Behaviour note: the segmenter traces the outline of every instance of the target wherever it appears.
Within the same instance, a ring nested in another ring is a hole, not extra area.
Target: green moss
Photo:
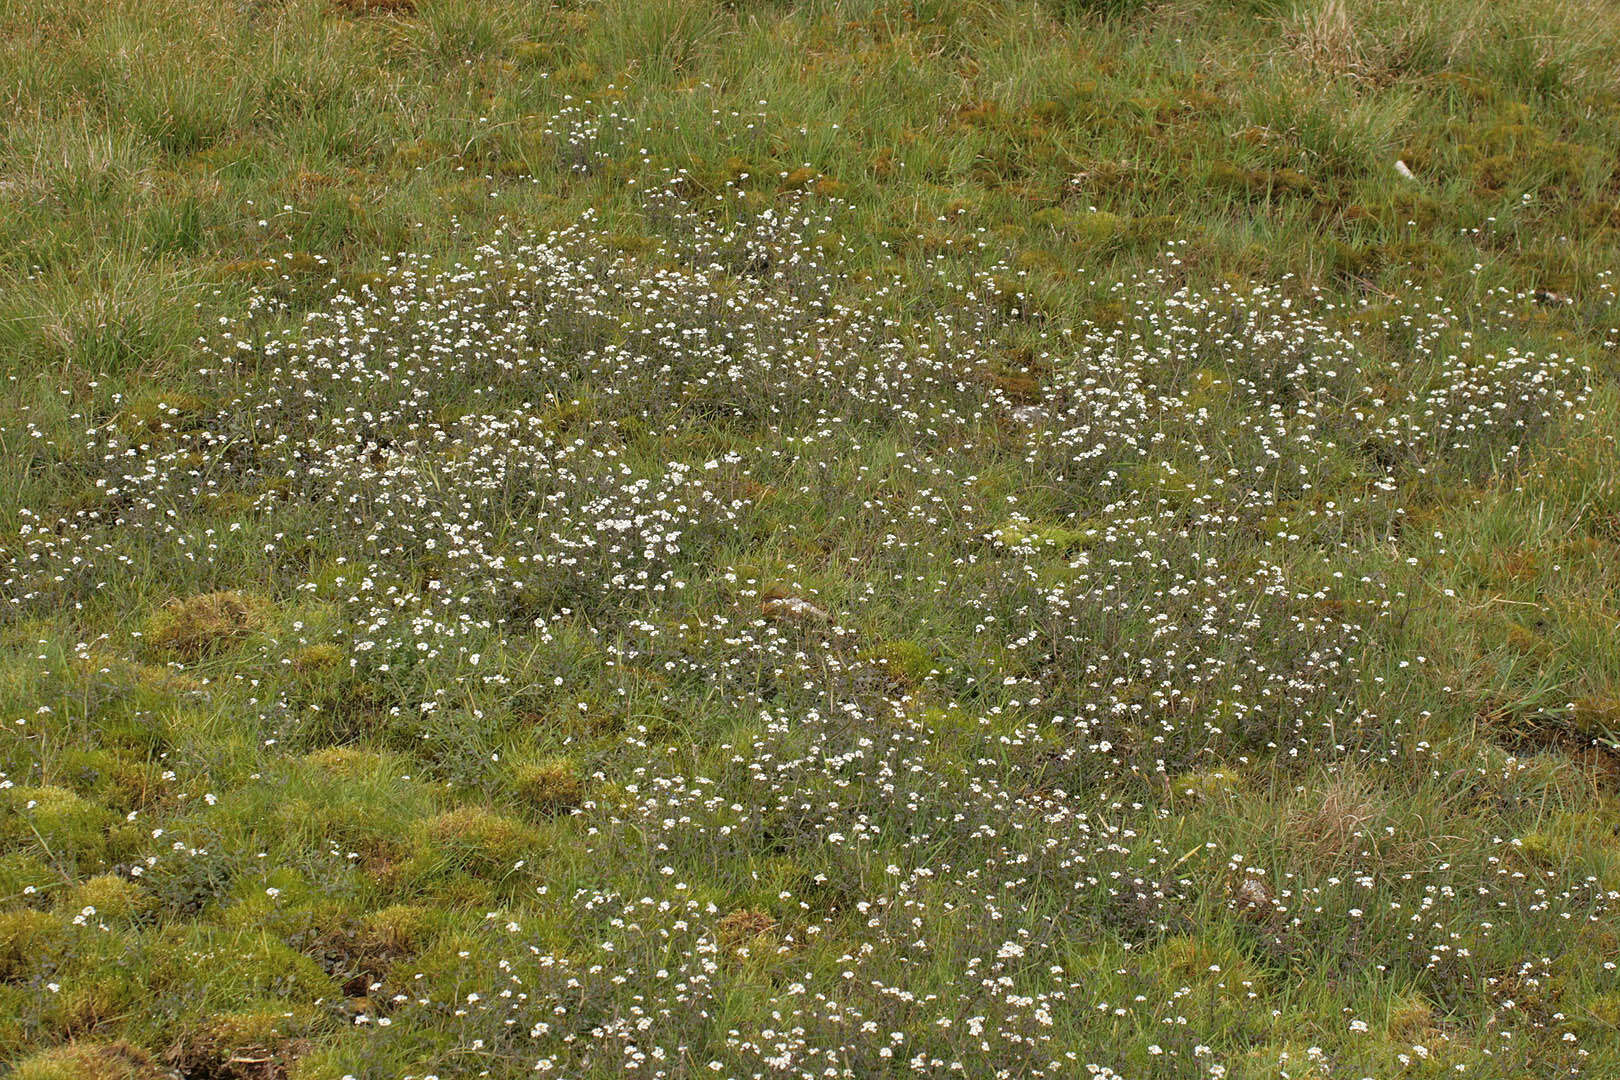
[[[31,889],[36,892],[53,883],[60,884],[60,878],[37,854],[23,851],[10,851],[0,854],[0,904],[16,901],[29,894],[24,891]]]
[[[422,839],[433,850],[454,862],[485,871],[509,869],[536,840],[533,831],[522,822],[481,807],[462,806],[429,819],[422,826]]]
[[[1288,196],[1310,196],[1316,193],[1316,184],[1303,174],[1291,169],[1254,169],[1218,160],[1209,167],[1208,181],[1211,185],[1254,199],[1273,199]]]
[[[1168,938],[1155,947],[1151,955],[1153,969],[1170,980],[1194,984],[1226,983],[1231,997],[1241,996],[1242,991],[1238,985],[1239,974],[1250,971],[1250,966],[1235,949],[1200,936],[1176,935]]]
[[[1577,733],[1587,738],[1610,739],[1620,738],[1620,698],[1600,697],[1582,697],[1573,702],[1571,717],[1573,727]]]
[[[1581,865],[1588,860],[1601,858],[1606,848],[1612,846],[1613,830],[1596,811],[1571,812],[1559,811],[1549,815],[1538,828],[1521,834],[1515,845],[1521,855],[1541,867]]]
[[[1145,462],[1122,469],[1121,473],[1125,483],[1144,498],[1163,501],[1171,509],[1188,509],[1209,493],[1212,486],[1201,472],[1189,467],[1179,467],[1171,461],[1162,460],[1155,462]]]
[[[62,787],[13,787],[0,793],[0,840],[40,851],[48,861],[87,864],[106,848],[109,831],[119,819],[113,811]]]
[[[1386,1029],[1390,1038],[1406,1044],[1429,1042],[1433,1037],[1437,1018],[1434,1005],[1415,991],[1396,998],[1389,1003],[1386,1022]]]
[[[1174,778],[1170,784],[1172,798],[1196,803],[1235,798],[1244,792],[1246,786],[1241,774],[1230,770],[1213,770],[1208,771],[1184,773]]]
[[[61,915],[30,909],[15,909],[0,912],[0,981],[17,980],[58,954],[66,945],[70,937],[70,927],[67,919]]]
[[[147,439],[161,435],[172,436],[199,428],[211,411],[209,402],[194,394],[172,389],[147,388],[142,390],[127,403],[117,419],[118,425],[134,439]]]
[[[243,823],[277,846],[315,842],[316,838],[370,858],[391,858],[403,852],[410,842],[408,823],[421,815],[432,803],[422,785],[404,778],[413,767],[391,755],[340,748],[317,752],[318,763],[296,760],[278,768],[270,782],[245,785],[223,796],[217,811],[226,819]]]
[[[55,776],[85,798],[121,813],[148,807],[163,796],[164,788],[159,769],[149,761],[133,759],[129,751],[141,752],[167,743],[167,725],[151,714],[135,714],[124,720],[108,717],[99,721],[99,728],[106,733],[106,741],[124,751],[120,753],[110,749],[71,749],[63,753],[54,771]]]
[[[245,1003],[275,998],[312,1005],[319,999],[333,997],[340,988],[316,960],[283,941],[254,928],[224,928],[203,923],[168,925],[148,940],[147,963],[139,975],[145,985],[172,994],[182,1008],[184,1022],[192,1024],[241,1007]]]
[[[114,922],[132,919],[145,909],[150,900],[150,895],[133,881],[111,874],[102,874],[87,879],[61,895],[57,902],[57,909],[70,916],[87,909],[94,909],[94,920],[104,922]]]
[[[886,676],[897,685],[907,688],[914,688],[921,685],[935,670],[935,659],[928,649],[913,641],[898,639],[885,642],[868,651],[866,659],[882,668]]]
[[[576,765],[566,758],[552,758],[535,762],[519,764],[512,770],[512,785],[521,804],[542,813],[552,814],[565,812],[580,805],[585,796],[585,783]]]
[[[127,1043],[85,1041],[41,1051],[16,1062],[10,1076],[15,1080],[167,1080],[172,1075],[145,1052]]]
[[[776,928],[776,920],[765,912],[755,909],[740,909],[731,912],[721,919],[716,928],[716,935],[721,952],[725,955],[751,952],[770,947],[772,931]]]
[[[344,667],[347,659],[345,652],[340,646],[329,642],[324,642],[299,647],[290,656],[294,669],[301,674],[321,676],[327,675]]]
[[[1327,251],[1327,266],[1333,272],[1351,281],[1375,275],[1382,264],[1384,253],[1378,245],[1358,245],[1335,240],[1328,243]]]
[[[1583,1006],[1584,1012],[1596,1027],[1597,1032],[1612,1032],[1620,1029],[1620,990],[1598,994],[1588,999]]]
[[[1192,373],[1186,393],[1186,400],[1189,408],[1217,408],[1229,404],[1232,400],[1235,389],[1231,374],[1209,367],[1202,367]]]
[[[333,746],[310,752],[303,760],[310,766],[340,777],[359,777],[379,774],[390,767],[389,756],[375,751],[353,746]]]
[[[360,935],[362,945],[383,955],[404,955],[419,952],[431,938],[436,922],[435,912],[425,907],[409,904],[396,904],[368,914],[362,921]]]
[[[267,281],[275,276],[276,264],[268,259],[237,259],[219,264],[213,271],[213,277],[217,280],[227,282],[245,282],[258,283]]]
[[[1538,653],[1547,648],[1548,644],[1545,638],[1534,630],[1510,618],[1501,619],[1504,641],[1510,648],[1529,653]],[[1576,724],[1580,725],[1582,719],[1580,709],[1576,710]]]
[[[1083,549],[1098,539],[1101,530],[1084,522],[1072,525],[1041,523],[1015,518],[997,527],[992,536],[997,543],[1010,548],[1032,548],[1057,554],[1071,554]]]
[[[148,625],[146,638],[149,645],[166,654],[182,660],[197,660],[263,629],[267,625],[270,606],[263,598],[235,591],[221,591],[172,600],[153,616]]]
[[[1090,304],[1086,312],[1086,318],[1091,322],[1100,327],[1110,327],[1118,325],[1125,321],[1127,314],[1127,310],[1123,302],[1115,300],[1103,300]]]
[[[1020,253],[1015,261],[1015,265],[1019,270],[1032,272],[1053,273],[1061,271],[1063,267],[1062,261],[1053,253],[1042,250],[1029,250]]]

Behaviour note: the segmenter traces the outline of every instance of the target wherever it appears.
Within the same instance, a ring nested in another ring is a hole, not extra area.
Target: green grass
[[[1614,269],[1620,264],[1620,16],[1605,3],[1372,0],[606,0],[566,4],[409,0],[0,0],[0,1074],[28,1078],[515,1076],[727,1076],[1072,1075],[1360,1078],[1620,1074],[1620,470]]]

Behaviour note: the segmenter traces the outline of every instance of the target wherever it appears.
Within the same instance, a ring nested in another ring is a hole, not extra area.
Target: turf
[[[506,0],[0,0],[0,1073],[24,1078],[763,1077],[1488,1077],[1620,1075],[1620,602],[1620,388],[1616,388],[1620,13],[1597,1],[1192,0],[608,0],[555,6]]]

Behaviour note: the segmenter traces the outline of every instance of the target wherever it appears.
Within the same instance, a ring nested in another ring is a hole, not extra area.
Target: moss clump
[[[1166,939],[1154,949],[1152,954],[1153,966],[1176,982],[1211,983],[1224,983],[1229,988],[1237,986],[1240,969],[1246,972],[1248,967],[1242,956],[1229,946],[1221,945],[1204,938],[1187,935],[1176,935]]]
[[[37,890],[60,878],[49,866],[34,854],[18,851],[12,851],[0,856],[0,900],[14,900],[26,895],[25,890],[32,889]]]
[[[1309,178],[1292,169],[1250,169],[1227,162],[1216,162],[1210,167],[1209,180],[1212,185],[1225,188],[1253,199],[1267,199],[1292,195],[1298,196],[1312,194],[1316,187]]]
[[[814,169],[808,166],[800,166],[784,175],[780,180],[779,187],[784,190],[802,187],[816,178],[818,174]]]
[[[341,986],[316,958],[287,943],[281,927],[219,925],[206,922],[174,920],[146,936],[150,946],[144,967],[132,975],[135,994],[147,994],[152,986],[163,986],[183,1007],[176,1033],[199,1030],[204,1021],[233,1007],[250,1009],[267,1001],[310,1004],[340,994]],[[295,1011],[290,1004],[275,1011]]]
[[[329,0],[338,11],[346,11],[352,15],[411,15],[416,9],[416,0]]]
[[[1202,802],[1231,798],[1241,794],[1243,787],[1242,777],[1236,772],[1224,770],[1184,773],[1171,781],[1171,794],[1175,799]]]
[[[313,751],[304,757],[304,761],[320,770],[344,777],[359,777],[377,773],[386,760],[381,754],[351,746],[332,746]]]
[[[15,980],[25,975],[39,963],[55,954],[66,941],[68,934],[68,925],[62,916],[31,909],[18,909],[0,913],[0,982]]]
[[[997,527],[992,536],[997,543],[1009,548],[1029,548],[1059,553],[1070,553],[1082,548],[1096,537],[1098,530],[1088,525],[1070,526],[1035,522],[1020,518],[1013,518]]]
[[[63,752],[53,774],[83,797],[121,813],[146,807],[161,798],[164,786],[160,779],[160,769],[149,761],[132,759],[105,749],[70,749]],[[102,729],[104,740],[126,735],[121,741],[138,750],[165,740],[159,725],[155,720],[146,724],[128,723],[121,725],[108,724]]]
[[[882,667],[889,680],[902,687],[913,688],[924,682],[935,669],[934,659],[927,649],[915,642],[908,640],[891,640],[880,645],[868,652],[868,659]]]
[[[1587,1000],[1584,1005],[1585,1012],[1600,1030],[1612,1031],[1620,1028],[1620,991],[1600,994]]]
[[[54,862],[68,861],[76,864],[104,850],[108,832],[116,822],[117,814],[61,786],[7,788],[0,796],[0,842],[42,847],[48,859]]]
[[[1435,1014],[1433,1006],[1420,995],[1413,993],[1398,998],[1391,1003],[1386,1026],[1391,1038],[1405,1042],[1425,1042],[1434,1029]]]
[[[294,651],[290,658],[293,668],[300,673],[317,675],[329,673],[343,665],[345,658],[344,650],[336,644],[325,642],[304,646]]]
[[[409,954],[419,952],[433,932],[433,913],[428,909],[418,905],[396,904],[371,913],[362,920],[358,941],[366,950],[385,956]]]
[[[1547,643],[1541,635],[1516,620],[1504,617],[1501,621],[1504,639],[1508,646],[1518,651],[1533,653],[1542,651]],[[1576,714],[1577,725],[1581,721],[1578,707]]]
[[[220,591],[170,601],[150,621],[147,640],[156,648],[179,659],[195,660],[265,628],[270,604],[261,598],[234,591]]]
[[[1121,470],[1122,478],[1131,490],[1148,499],[1160,500],[1172,507],[1185,507],[1200,493],[1197,474],[1168,460],[1144,462],[1128,466]]]
[[[339,276],[339,288],[345,293],[358,297],[368,292],[375,295],[385,295],[392,282],[389,274],[378,272],[351,271]]]
[[[749,949],[763,939],[767,938],[776,927],[776,920],[768,914],[757,909],[740,909],[731,912],[722,918],[715,929],[721,952],[731,954],[743,949]]]
[[[1131,220],[1103,211],[1093,211],[1082,213],[1072,213],[1055,208],[1045,208],[1032,216],[1035,224],[1050,228],[1087,247],[1101,247],[1127,234]]]
[[[1585,737],[1611,739],[1620,734],[1620,698],[1588,697],[1575,700],[1571,711],[1573,726],[1577,733]]]
[[[510,866],[534,840],[533,833],[524,823],[481,807],[462,806],[431,818],[424,825],[424,838],[429,844],[448,851],[459,861],[484,870]]]
[[[1015,261],[1016,268],[1023,271],[1054,273],[1060,273],[1063,267],[1062,260],[1056,255],[1051,252],[1040,249],[1032,249],[1020,253]]]
[[[1209,367],[1202,367],[1193,372],[1186,393],[1187,404],[1193,408],[1217,408],[1231,403],[1235,388],[1231,375]]]
[[[215,276],[221,281],[263,281],[273,276],[276,266],[275,262],[265,259],[238,259],[219,264],[215,270]]]
[[[150,895],[134,882],[110,873],[91,877],[63,895],[58,902],[59,909],[68,914],[76,914],[91,909],[99,921],[114,921],[130,919],[140,914]]]
[[[1599,813],[1556,811],[1542,819],[1540,827],[1519,837],[1516,846],[1519,852],[1533,863],[1545,868],[1578,864],[1602,853],[1612,833]]]
[[[583,802],[585,788],[584,781],[574,763],[565,758],[554,758],[518,766],[514,771],[513,784],[519,797],[525,805],[545,813],[560,813],[576,808]]]
[[[166,1080],[171,1074],[161,1068],[143,1051],[124,1042],[108,1043],[78,1042],[37,1053],[17,1063],[9,1076],[14,1080]]]
[[[987,377],[990,384],[1010,401],[1016,404],[1038,404],[1042,399],[1042,385],[1039,379],[1029,374],[1009,371],[991,372]],[[1020,288],[1014,283],[1007,283],[1009,288]],[[1012,292],[1003,292],[1002,296],[1013,296]]]
[[[118,421],[120,428],[137,438],[149,438],[157,435],[178,433],[197,429],[204,421],[210,407],[204,399],[188,393],[153,389],[145,391],[130,401],[120,415]]]

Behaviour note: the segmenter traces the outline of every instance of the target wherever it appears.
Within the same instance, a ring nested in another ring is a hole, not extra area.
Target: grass
[[[0,1073],[21,1078],[592,1076],[1419,1077],[1620,1074],[1620,799],[1620,472],[1614,269],[1620,244],[1620,20],[1607,4],[1459,0],[607,1],[561,5],[460,0],[0,1],[0,971]]]

